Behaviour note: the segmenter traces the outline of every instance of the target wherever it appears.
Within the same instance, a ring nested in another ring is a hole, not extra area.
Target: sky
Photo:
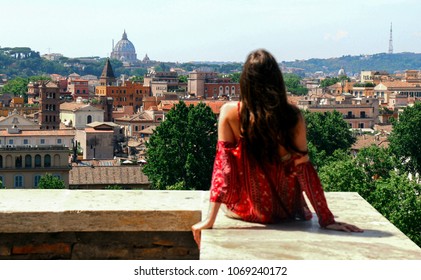
[[[417,0],[246,0],[73,0],[16,0],[12,1],[0,0],[0,47],[28,47],[43,54],[50,53],[60,53],[67,57],[80,57],[93,56],[108,57],[112,50],[112,39],[117,44],[125,30],[130,41],[134,44],[138,58],[142,60],[146,53],[152,60],[176,62],[211,61],[243,62],[250,51],[260,48],[265,48],[275,56],[278,61],[289,61],[314,58],[328,58],[346,55],[365,55],[388,52],[389,44],[390,25],[393,24],[393,44],[394,52],[410,52],[421,53],[421,24],[419,20],[421,12],[421,1]]]

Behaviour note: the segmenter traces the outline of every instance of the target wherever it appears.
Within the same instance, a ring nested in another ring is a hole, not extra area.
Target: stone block
[[[42,254],[63,255],[70,255],[71,253],[71,244],[65,243],[55,243],[51,244],[49,243],[45,243],[43,244],[31,244],[17,245],[13,245],[12,250],[12,254],[16,255],[37,254]]]

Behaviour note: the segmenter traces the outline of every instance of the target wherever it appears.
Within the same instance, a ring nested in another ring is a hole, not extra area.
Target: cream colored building
[[[73,127],[77,129],[84,129],[87,124],[94,122],[104,122],[104,110],[91,105],[78,102],[73,102],[69,103],[65,102],[65,103],[60,104],[60,119],[65,125],[69,127]]]
[[[63,180],[67,187],[69,183],[69,172],[70,168],[69,161],[70,149],[74,135],[74,130],[63,130],[37,131],[21,130],[17,127],[13,127],[0,131],[0,179],[6,188],[37,188],[40,177],[48,173],[58,177]]]
[[[392,95],[400,95],[400,98],[405,97],[408,99],[408,104],[410,100],[421,99],[421,85],[417,84],[400,81],[391,81],[389,82],[383,82],[377,85],[374,89],[374,96],[378,98],[381,104],[388,106],[390,104],[389,100]],[[402,102],[399,103],[402,104]]]
[[[377,99],[373,98],[354,98],[351,94],[347,93],[335,98],[323,99],[325,98],[313,98],[315,99],[304,98],[298,102],[298,107],[301,109],[308,110],[311,112],[319,112],[321,113],[329,111],[338,111],[343,115],[344,121],[348,123],[349,127],[354,129],[373,128],[375,124],[379,122],[378,118],[379,114],[379,103]]]
[[[0,130],[5,130],[12,127],[16,127],[20,129],[21,130],[40,130],[40,125],[20,115],[14,110],[12,114],[6,117],[0,117]]]

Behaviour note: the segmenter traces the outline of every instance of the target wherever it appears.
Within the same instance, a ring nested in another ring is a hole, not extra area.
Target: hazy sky
[[[75,0],[0,0],[0,47],[28,47],[41,53],[61,53],[66,57],[95,56],[106,57],[110,54],[112,47],[112,38],[117,44],[125,28],[129,39],[135,46],[138,58],[142,59],[147,54],[153,60],[178,62],[199,61],[234,61],[243,62],[249,52],[257,48],[265,48],[274,54],[279,61],[289,61],[297,59],[338,57],[344,55],[374,54],[388,51],[390,22],[393,22],[393,40],[394,52],[412,52],[421,53],[421,0],[250,0]]]

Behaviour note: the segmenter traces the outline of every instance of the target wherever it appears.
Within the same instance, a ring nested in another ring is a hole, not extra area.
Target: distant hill
[[[421,53],[413,53],[405,52],[403,53],[388,54],[384,53],[369,55],[350,56],[349,55],[336,58],[322,59],[317,59],[315,58],[306,60],[284,61],[280,64],[285,67],[298,68],[303,69],[306,74],[314,73],[317,71],[322,71],[327,74],[337,74],[342,66],[349,76],[360,72],[364,70],[385,71],[392,73],[402,72],[406,70],[421,70]]]

